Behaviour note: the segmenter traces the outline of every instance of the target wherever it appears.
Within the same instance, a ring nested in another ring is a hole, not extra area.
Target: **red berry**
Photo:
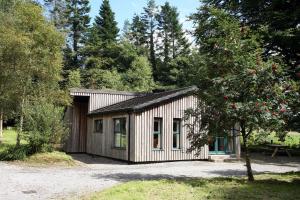
[[[228,96],[224,96],[224,100],[228,100]]]
[[[282,113],[286,112],[286,109],[285,108],[281,108],[280,111]]]

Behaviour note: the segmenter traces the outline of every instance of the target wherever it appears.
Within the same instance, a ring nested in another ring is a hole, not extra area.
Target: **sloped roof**
[[[185,95],[190,94],[196,91],[197,87],[194,86],[178,89],[163,92],[155,93],[150,93],[140,96],[124,101],[111,105],[95,110],[89,113],[89,115],[93,115],[110,113],[121,112],[137,112],[149,107],[151,107],[172,100]]]
[[[129,95],[138,96],[146,94],[144,93],[137,92],[119,91],[108,89],[89,89],[75,88],[71,88],[70,90],[70,94],[73,96],[77,96],[79,94],[83,94],[79,96],[89,96],[91,94],[114,94]]]

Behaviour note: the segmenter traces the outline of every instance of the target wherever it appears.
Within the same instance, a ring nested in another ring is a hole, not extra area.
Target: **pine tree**
[[[149,45],[148,43],[149,48],[150,60],[153,70],[154,79],[155,79],[156,81],[158,72],[157,71],[156,53],[155,42],[155,34],[157,26],[157,19],[156,21],[158,9],[154,0],[149,0],[147,4],[147,7],[144,8],[144,12],[142,18],[142,20],[145,25],[147,29],[146,34],[148,41]]]
[[[86,39],[86,32],[88,28],[90,20],[89,13],[90,9],[89,2],[88,0],[66,0],[66,7],[67,27],[69,32],[68,39],[67,43],[72,45],[72,47],[69,47],[72,53],[71,55],[64,57],[69,57],[73,60],[71,62],[69,61],[68,63],[72,63],[73,66],[67,66],[70,68],[79,68],[81,63],[80,64],[80,59],[79,52]]]
[[[109,0],[104,0],[100,8],[99,15],[100,16],[96,16],[94,26],[98,33],[101,40],[106,43],[115,42],[117,38],[119,30],[117,26],[117,22],[115,20],[114,12],[113,12],[109,3]]]
[[[67,21],[67,19],[65,15],[66,7],[66,1],[64,0],[43,0],[45,1],[45,5],[48,10],[51,21],[53,22],[55,27],[59,30],[63,30],[65,28]]]
[[[161,44],[158,49],[160,57],[163,59],[163,64],[159,68],[159,76],[160,74],[159,80],[166,84],[175,84],[176,80],[173,79],[174,74],[180,70],[178,65],[171,64],[171,61],[175,59],[180,56],[187,56],[189,53],[189,44],[187,39],[186,39],[184,31],[182,29],[182,24],[179,23],[179,14],[176,7],[171,7],[169,3],[167,2],[161,7],[161,11],[158,17],[158,35],[162,40]]]
[[[145,47],[147,43],[147,29],[146,25],[139,15],[135,14],[132,20],[132,23],[130,29],[130,39],[131,43],[138,47]]]

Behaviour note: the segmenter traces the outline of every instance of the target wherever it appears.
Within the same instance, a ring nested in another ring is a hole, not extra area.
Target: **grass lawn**
[[[249,145],[252,146],[259,145],[265,143],[271,143],[273,142],[275,144],[281,144],[283,143],[279,141],[278,138],[274,132],[273,133],[266,135],[254,133],[252,138],[249,141]],[[296,132],[289,132],[287,135],[283,144],[290,147],[291,148],[300,148],[300,133]]]
[[[29,156],[22,160],[16,161],[16,163],[25,164],[33,166],[44,166],[48,165],[51,166],[55,165],[64,166],[72,166],[76,165],[75,161],[72,158],[72,157],[63,152],[55,151],[51,152],[41,153],[39,153]],[[0,145],[0,154],[15,146],[17,133],[14,129],[10,129],[12,130],[4,130],[3,135],[2,142]],[[22,145],[26,145],[26,141],[22,140],[21,143]]]
[[[194,199],[201,200],[211,199],[215,200],[224,199],[234,199],[238,200],[249,199],[268,199],[277,200],[282,199],[287,200],[292,199],[290,200],[300,199],[300,172],[295,173],[279,174],[267,174],[255,176],[256,181],[252,183],[247,182],[246,178],[223,178],[201,179],[168,180],[138,181],[134,181],[119,185],[109,189],[81,198],[84,200],[175,200],[190,200]]]

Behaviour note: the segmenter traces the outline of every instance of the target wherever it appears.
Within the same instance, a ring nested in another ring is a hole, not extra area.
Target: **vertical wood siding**
[[[195,155],[196,152],[187,153],[188,148],[190,147],[190,143],[187,139],[187,135],[186,128],[184,125],[184,121],[181,122],[180,149],[172,149],[173,139],[173,118],[178,118],[182,119],[184,116],[184,111],[189,108],[195,108],[197,104],[197,98],[193,96],[186,96],[188,97],[183,97],[170,103],[164,104],[135,115],[135,135],[134,142],[135,154],[133,160],[135,162],[148,162],[157,161],[180,160],[204,159],[208,159],[208,147],[206,146],[202,147],[200,155],[198,156]],[[162,118],[162,150],[153,150],[153,130],[154,118]]]
[[[86,148],[91,148],[88,146],[93,144],[92,143],[86,144],[88,143],[87,132],[86,127],[94,126],[87,120],[87,113],[100,108],[133,98],[138,95],[134,93],[119,92],[114,93],[104,92],[99,91],[97,92],[71,92],[71,96],[78,97],[89,97],[88,104],[82,105],[75,101],[72,106],[67,109],[66,117],[70,123],[70,134],[66,144],[65,150],[68,152],[87,152]],[[95,139],[102,142],[104,144],[104,140],[101,140],[102,135],[95,135]],[[94,148],[97,153],[106,151],[105,150],[101,151],[97,148],[98,149]],[[112,125],[108,122],[104,126],[108,127]],[[99,145],[93,141],[94,145]],[[103,150],[105,145],[102,145]]]
[[[87,122],[87,118],[88,104],[86,103],[78,102],[74,102],[72,107],[69,107],[65,115],[65,119],[69,125],[70,130],[70,134],[66,143],[65,151],[69,152],[86,152],[86,146]]]
[[[115,93],[105,93],[107,92],[100,93],[102,92],[92,93],[74,92],[73,93],[72,91],[71,96],[87,96],[90,98],[89,103],[89,109],[88,111],[90,112],[97,109],[110,105],[123,101],[136,97],[137,95],[133,93],[119,93],[121,94]]]
[[[128,150],[127,146],[125,149],[114,148],[114,131],[113,122],[114,118],[126,118],[126,139],[128,138],[129,124],[129,115],[124,113],[124,114],[113,115],[109,115],[93,117],[88,118],[88,123],[87,146],[87,153],[118,159],[124,160],[128,160]],[[103,133],[94,133],[93,128],[94,130],[94,120],[96,119],[102,119],[103,121]],[[134,121],[133,122],[134,119],[131,114],[131,127],[133,127]],[[134,153],[132,149],[129,152]],[[133,133],[131,130],[131,137]],[[131,138],[131,142],[132,144],[132,140]]]

